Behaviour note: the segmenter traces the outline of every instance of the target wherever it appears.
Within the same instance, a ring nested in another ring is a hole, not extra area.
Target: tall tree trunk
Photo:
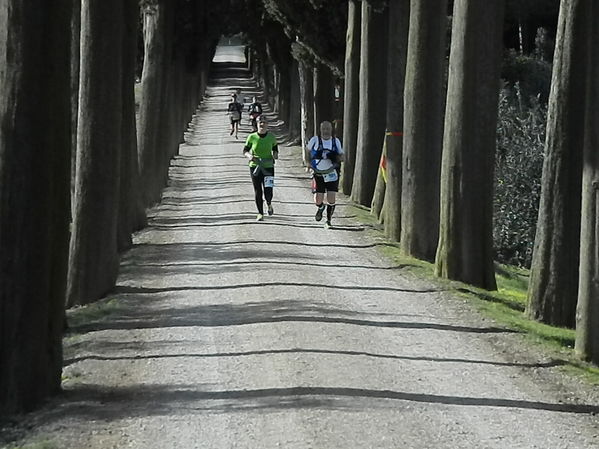
[[[343,112],[344,108],[343,101],[343,82],[339,79],[335,79],[334,88],[334,94],[333,117],[333,131],[335,135],[341,139],[343,138],[344,129],[343,126]]]
[[[314,112],[313,105],[314,101],[313,92],[313,80],[312,69],[307,66],[304,62],[300,62],[299,67],[301,102],[301,135],[303,152],[302,150],[304,167],[309,165],[309,159],[306,152],[307,145],[311,137],[315,134],[314,123]]]
[[[79,80],[80,58],[80,48],[81,8],[81,0],[73,0],[72,4],[71,31],[71,63],[70,67],[71,87],[71,155],[71,209],[73,209],[73,204],[75,185],[76,155],[78,106],[79,96]]]
[[[370,206],[373,196],[381,153],[385,130],[387,56],[386,52],[381,52],[380,48],[386,48],[387,40],[387,11],[376,10],[371,1],[363,0],[361,14],[361,37],[360,88],[359,117],[354,178],[351,197],[356,202],[365,206]]]
[[[120,193],[118,231],[118,248],[121,252],[131,246],[131,233],[141,228],[145,222],[145,210],[142,202],[140,186],[136,134],[135,99],[135,71],[136,67],[139,8],[137,0],[123,0],[124,18],[122,65],[122,88],[123,108],[122,129],[121,133],[122,141],[120,176]]]
[[[43,0],[21,1],[0,1],[0,139],[0,367],[0,415],[28,411],[40,403],[45,396],[58,392],[60,388],[62,363],[62,340],[65,286],[68,255],[71,124],[70,95],[70,27],[72,2],[68,0],[47,1]]]
[[[402,188],[401,231],[400,244],[403,253],[433,262],[438,241],[440,164],[443,140],[444,89],[446,25],[447,21],[447,0],[411,0],[410,19],[404,98],[404,127]]]
[[[592,8],[586,15],[587,21],[585,27],[588,31],[589,53],[589,59],[586,65],[588,69],[587,99],[582,188],[582,202],[580,258],[580,269],[578,299],[576,315],[576,336],[575,349],[577,354],[582,358],[599,365],[599,256],[598,252],[599,244],[599,155],[597,151],[599,144],[599,48],[596,44],[599,40],[599,0],[592,0]],[[579,65],[578,70],[583,70]]]
[[[113,287],[118,273],[117,231],[120,173],[120,153],[122,149],[122,111],[123,107],[122,88],[123,0],[82,0],[80,96],[78,124],[77,161],[74,216],[70,246],[69,274],[67,295],[68,305],[83,304],[99,299]]]
[[[585,13],[588,0],[563,0],[560,9],[548,113],[541,195],[529,285],[527,315],[532,318],[553,325],[573,327],[575,323],[575,312],[578,289],[580,234],[582,155],[584,131],[585,73],[580,68],[586,57],[585,27],[580,24],[586,20]]]
[[[322,64],[318,64],[314,69],[314,124],[316,132],[318,132],[320,128],[320,124],[324,121],[328,121],[332,123],[334,118],[333,110],[334,100],[334,78],[330,68]]]
[[[394,241],[399,241],[401,232],[402,165],[403,147],[404,93],[409,28],[410,0],[397,0],[389,3],[389,29],[387,89],[388,98],[386,119],[387,123],[386,142],[386,185],[384,205],[385,209],[385,234]]]
[[[359,112],[359,102],[360,98],[359,83],[361,32],[361,7],[359,1],[355,0],[348,0],[348,21],[346,37],[345,72],[344,90],[343,133],[344,163],[342,166],[342,176],[341,180],[343,192],[347,195],[351,195],[355,167],[356,149]]]
[[[290,111],[291,81],[291,76],[290,68],[293,66],[289,42],[281,40],[281,42],[276,47],[276,65],[279,75],[279,84],[277,92],[277,111],[280,119],[288,122]]]
[[[164,131],[161,113],[162,97],[165,81],[165,72],[164,67],[168,64],[165,58],[165,38],[167,19],[167,0],[158,0],[154,6],[145,6],[143,14],[144,60],[142,78],[138,133],[137,137],[139,152],[139,167],[145,206],[150,206],[160,199],[160,184],[157,178],[159,159],[159,152],[165,150],[159,147],[160,132]]]
[[[168,172],[170,160],[177,150],[178,146],[178,140],[174,135],[178,130],[178,122],[176,118],[176,78],[174,73],[177,63],[174,45],[175,33],[175,2],[169,1],[164,4],[163,9],[165,13],[165,26],[161,33],[164,45],[163,66],[163,82],[160,87],[161,91],[159,95],[161,100],[159,112],[160,116],[159,121],[161,125],[158,134],[158,150],[156,154],[157,159],[155,164],[157,181],[155,194],[156,201],[160,201],[162,189],[168,184]]]
[[[483,3],[478,0],[456,0],[454,4],[453,23],[442,167],[439,242],[436,259],[436,269],[437,275],[451,279],[463,281],[485,289],[495,289],[492,236],[492,199],[494,158],[495,150],[504,6],[504,0],[491,0]]]
[[[288,117],[289,129],[289,136],[292,141],[297,141],[301,135],[301,98],[300,87],[299,68],[299,64],[297,60],[293,59],[290,69],[290,77],[291,83],[289,115]]]

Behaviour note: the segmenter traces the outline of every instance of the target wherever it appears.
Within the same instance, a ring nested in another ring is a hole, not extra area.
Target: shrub
[[[497,137],[497,149],[495,167],[494,226],[493,235],[496,258],[499,262],[514,265],[530,267],[537,219],[540,194],[547,111],[547,106],[539,101],[539,96],[531,97],[525,102],[521,101],[522,94],[517,83],[514,88],[504,85],[500,95]]]
[[[512,89],[516,89],[516,84],[521,95],[520,100],[532,108],[533,104],[529,100],[536,98],[546,105],[549,95],[551,83],[551,62],[544,59],[541,55],[542,50],[538,48],[533,55],[522,55],[512,49],[508,51],[504,57],[502,73],[502,77]],[[540,41],[537,45],[541,45]]]

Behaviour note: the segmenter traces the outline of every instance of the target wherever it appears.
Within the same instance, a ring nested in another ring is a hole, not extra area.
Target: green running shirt
[[[251,155],[257,158],[266,159],[262,162],[261,166],[265,168],[271,168],[274,166],[273,155],[273,151],[278,151],[276,138],[271,133],[267,133],[263,138],[257,132],[249,134],[247,138],[244,149],[244,151],[250,151]],[[251,167],[255,167],[259,164],[250,160],[249,165]]]

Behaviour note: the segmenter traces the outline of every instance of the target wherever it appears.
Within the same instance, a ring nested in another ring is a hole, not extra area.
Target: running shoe
[[[256,222],[257,221],[263,221],[263,214],[257,214]]]
[[[324,225],[325,229],[329,229],[333,226],[332,225],[330,220],[327,220]]]
[[[271,216],[274,214],[274,210],[272,204],[267,204],[267,207],[268,215]]]
[[[318,209],[315,215],[315,220],[317,221],[321,221],[323,216],[323,213],[325,209],[325,205],[323,204],[322,206],[318,207]]]

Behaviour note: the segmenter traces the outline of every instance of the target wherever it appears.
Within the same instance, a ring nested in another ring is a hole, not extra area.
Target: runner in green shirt
[[[258,131],[250,134],[247,138],[243,151],[244,155],[249,159],[249,165],[250,173],[255,193],[255,200],[258,212],[257,221],[263,221],[264,212],[263,201],[266,199],[268,215],[273,215],[274,211],[271,203],[273,198],[274,176],[274,165],[275,161],[278,157],[278,148],[276,138],[272,134],[268,132],[268,124],[265,118],[262,117],[258,123]]]

